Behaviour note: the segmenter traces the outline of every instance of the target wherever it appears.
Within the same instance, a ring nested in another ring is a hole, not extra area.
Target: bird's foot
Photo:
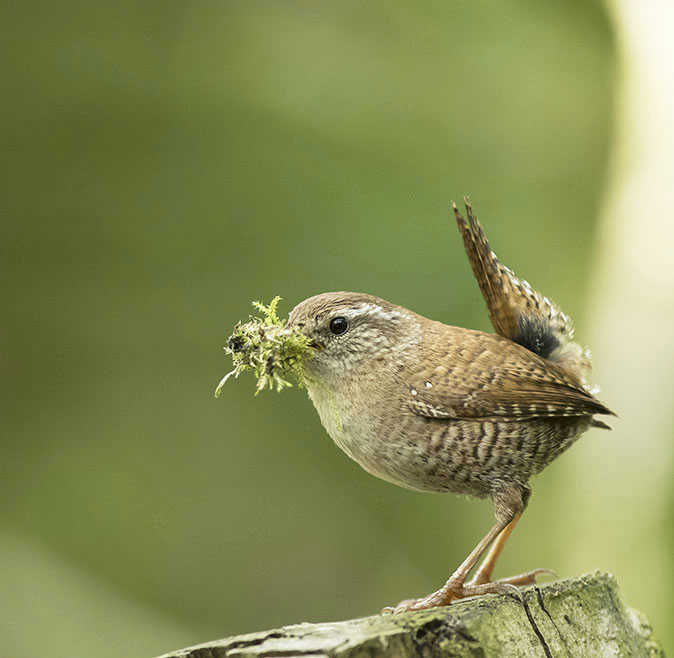
[[[557,574],[552,570],[540,568],[525,573],[491,582],[476,582],[476,578],[465,584],[450,580],[439,590],[423,598],[405,600],[393,607],[386,607],[381,611],[381,615],[394,614],[416,610],[421,610],[448,605],[455,601],[460,599],[488,594],[513,594],[522,601],[522,595],[518,587],[535,584],[538,576],[545,575],[551,575],[556,578]]]
[[[465,598],[487,594],[498,594],[513,593],[521,599],[519,591],[515,585],[509,582],[499,581],[477,585],[456,583],[450,580],[441,589],[423,598],[405,600],[393,607],[386,607],[381,611],[381,615],[394,614],[410,611],[429,609],[448,605],[457,600]]]

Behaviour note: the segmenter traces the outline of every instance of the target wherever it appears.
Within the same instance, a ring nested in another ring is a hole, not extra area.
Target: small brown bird
[[[405,601],[384,611],[396,612],[445,605],[462,597],[502,592],[514,586],[533,583],[543,569],[492,582],[491,576],[498,556],[530,499],[529,480],[571,445],[589,427],[609,428],[594,415],[613,413],[590,393],[585,377],[590,365],[590,354],[573,341],[570,320],[555,304],[498,262],[466,198],[467,223],[454,204],[453,208],[471,266],[485,299],[495,334],[445,325],[368,294],[341,292],[319,294],[298,304],[289,315],[289,326],[299,328],[317,347],[316,355],[304,365],[307,390],[327,431],[337,445],[371,474],[412,490],[466,494],[493,500],[497,522],[439,590],[421,599]],[[466,582],[469,574],[486,551],[490,550],[470,582]]]

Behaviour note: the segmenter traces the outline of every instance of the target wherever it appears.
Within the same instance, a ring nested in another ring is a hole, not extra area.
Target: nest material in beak
[[[280,297],[275,297],[268,306],[254,301],[253,306],[262,313],[262,317],[251,317],[246,324],[238,323],[229,338],[224,351],[232,356],[234,368],[220,381],[214,395],[218,397],[226,381],[232,376],[236,378],[245,370],[253,370],[257,379],[256,394],[267,387],[279,391],[292,385],[288,377],[294,378],[301,385],[303,381],[302,362],[312,357],[316,349],[321,349],[322,345],[306,336],[297,327],[288,327],[287,320],[278,318],[276,310]]]

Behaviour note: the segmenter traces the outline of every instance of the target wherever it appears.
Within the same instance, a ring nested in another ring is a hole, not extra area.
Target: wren
[[[590,353],[574,342],[570,319],[552,302],[499,262],[466,198],[467,223],[454,203],[453,208],[469,261],[487,305],[495,334],[446,325],[370,295],[350,292],[319,293],[295,306],[288,322],[310,338],[317,353],[304,365],[304,381],[325,429],[339,447],[371,474],[411,490],[466,494],[494,501],[496,523],[440,589],[421,599],[408,600],[383,611],[396,612],[446,605],[462,597],[516,590],[517,585],[533,584],[542,569],[492,582],[492,572],[502,548],[527,505],[530,495],[529,481],[591,427],[611,428],[594,416],[613,413],[591,393],[585,379],[590,366]],[[486,557],[469,582],[468,575],[486,552]]]

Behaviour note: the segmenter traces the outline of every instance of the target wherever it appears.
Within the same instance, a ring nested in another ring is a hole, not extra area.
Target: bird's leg
[[[442,588],[424,598],[401,601],[397,606],[384,608],[381,614],[395,613],[413,610],[426,609],[439,606],[447,605],[455,600],[466,597],[489,592],[482,591],[485,587],[489,587],[494,584],[478,585],[479,591],[466,592],[464,584],[468,575],[483,554],[492,543],[508,526],[508,521],[498,521],[482,539],[450,577]]]
[[[529,583],[531,577],[535,578],[536,572],[497,582],[489,582],[496,560],[528,502],[530,491],[527,487],[515,484],[510,484],[494,490],[491,495],[495,505],[496,523],[451,576],[442,588],[424,598],[403,601],[394,608],[384,608],[381,613],[396,613],[411,610],[426,609],[450,604],[453,600],[490,593],[503,593],[514,590],[517,594],[516,585]],[[471,583],[465,584],[466,578],[485,552],[493,543],[493,547]]]
[[[487,555],[471,580],[468,585],[481,585],[490,582],[491,578],[496,562],[516,524],[521,516],[519,512],[503,529],[491,546]]]
[[[473,577],[469,582],[466,587],[473,587],[483,585],[490,583],[496,562],[515,526],[521,517],[521,513],[517,513],[510,523],[505,527],[492,544],[487,555]],[[520,586],[535,584],[538,576],[545,574],[556,576],[554,572],[548,569],[539,568],[526,573],[498,580],[493,582],[507,585]]]

